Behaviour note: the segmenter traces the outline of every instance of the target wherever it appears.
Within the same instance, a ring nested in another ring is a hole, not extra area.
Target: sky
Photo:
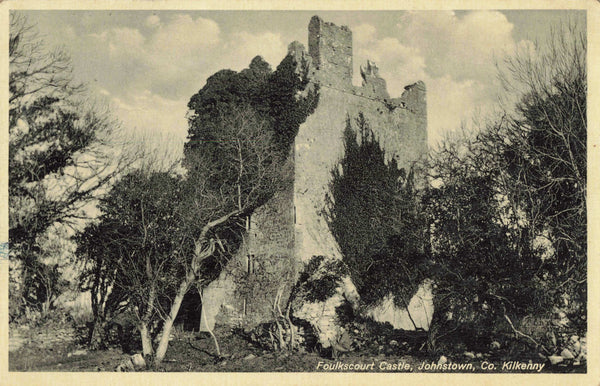
[[[62,46],[72,57],[75,78],[86,83],[93,98],[109,105],[113,114],[123,123],[121,129],[180,155],[187,135],[187,101],[205,84],[207,77],[222,69],[240,70],[247,67],[253,57],[260,55],[275,69],[287,52],[287,45],[296,39],[307,47],[307,24],[314,14],[338,25],[348,25],[353,32],[354,84],[360,85],[359,66],[369,59],[376,63],[392,97],[399,97],[405,85],[421,80],[426,83],[427,89],[429,143],[433,146],[447,133],[460,127],[461,123],[469,124],[474,116],[488,114],[497,104],[500,88],[495,63],[516,50],[535,50],[533,42],[544,41],[552,26],[570,20],[585,26],[585,11],[493,11],[368,11],[267,11],[26,11],[29,20],[36,25],[48,46]]]

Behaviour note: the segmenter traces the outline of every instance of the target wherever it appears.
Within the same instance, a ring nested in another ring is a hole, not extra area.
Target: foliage
[[[424,195],[423,204],[429,217],[435,277],[438,287],[435,299],[437,323],[445,323],[446,329],[469,324],[477,329],[465,335],[477,339],[474,335],[482,334],[488,337],[489,330],[499,323],[507,310],[522,316],[528,311],[528,303],[535,288],[533,278],[541,265],[539,259],[528,246],[532,244],[525,235],[512,232],[511,227],[502,222],[501,212],[498,208],[498,194],[494,181],[497,169],[472,146],[463,158],[459,157],[458,148],[446,142],[432,160],[432,172],[444,181],[442,187],[431,189]],[[443,320],[449,315],[453,315],[450,320]]]
[[[288,175],[263,120],[247,107],[242,106],[218,117],[214,124],[213,142],[198,144],[196,152],[188,152],[186,161],[189,168],[184,178],[172,177],[169,173],[150,170],[134,172],[121,180],[101,203],[102,215],[99,223],[88,228],[87,240],[79,243],[88,247],[81,252],[93,260],[90,285],[101,291],[112,286],[112,295],[102,297],[108,304],[119,307],[126,301],[128,308],[136,317],[146,356],[154,352],[150,336],[152,324],[157,324],[160,329],[160,342],[156,350],[156,362],[163,360],[168,344],[168,337],[182,302],[189,289],[195,285],[200,289],[218,277],[222,267],[236,250],[244,228],[242,219],[274,194]]]
[[[371,305],[383,300],[388,294],[393,294],[397,304],[406,306],[410,298],[423,278],[423,271],[425,267],[424,248],[424,223],[419,214],[417,193],[414,184],[414,175],[412,170],[407,173],[404,169],[399,169],[395,159],[386,162],[386,155],[361,113],[356,120],[357,132],[353,129],[349,118],[344,132],[345,154],[339,166],[332,171],[333,177],[329,207],[329,226],[339,245],[345,262],[349,266],[351,275],[363,302]]]
[[[342,260],[328,260],[323,256],[313,256],[309,261],[304,270],[301,274],[298,281],[297,286],[302,292],[302,299],[309,302],[316,302],[325,301],[335,294],[336,290],[340,285],[342,278],[348,275],[348,269]]]
[[[228,70],[220,71],[208,79],[206,84],[189,102],[189,139],[184,148],[184,163],[188,170],[189,179],[195,181],[200,188],[190,194],[200,203],[194,203],[191,212],[203,215],[202,211],[206,208],[211,211],[208,218],[214,219],[219,228],[217,238],[232,251],[236,251],[242,241],[249,215],[285,186],[289,185],[291,176],[290,163],[286,161],[299,126],[316,106],[318,99],[316,90],[304,97],[299,96],[307,84],[307,63],[298,64],[288,55],[274,73],[261,57],[255,57],[248,68],[238,73]],[[257,289],[258,278],[249,276],[239,279],[239,289],[246,297]],[[200,276],[203,285],[213,280],[205,273]],[[301,74],[296,73],[299,65],[303,68]],[[268,280],[273,278],[268,274],[263,279]],[[281,296],[277,287],[277,299]],[[260,284],[268,287],[269,283]]]
[[[292,256],[286,255],[279,256],[275,255],[261,255],[252,257],[251,267],[246,267],[240,260],[228,270],[228,274],[236,284],[235,293],[237,298],[242,299],[246,302],[247,307],[265,309],[268,305],[277,315],[278,311],[277,308],[285,309],[286,305],[286,298],[294,279],[296,276],[297,265]],[[252,315],[248,314],[243,321],[251,325],[253,321]],[[255,315],[258,320],[265,315]]]
[[[292,256],[281,256],[263,255],[254,257],[249,270],[242,270],[239,266],[232,269],[233,279],[236,284],[236,294],[239,299],[244,299],[245,309],[247,313],[242,323],[242,327],[255,326],[247,336],[250,340],[270,350],[292,350],[298,346],[300,337],[297,326],[292,323],[291,316],[291,305],[289,301],[291,286],[296,276],[297,265]],[[263,322],[267,316],[267,322]]]
[[[299,127],[316,108],[319,99],[318,86],[307,89],[309,83],[308,76],[309,65],[304,59],[298,64],[293,56],[287,55],[271,76],[266,86],[265,98],[268,103],[268,112],[272,119],[276,143],[285,152],[289,151],[289,148],[298,132]],[[300,92],[307,91],[305,96],[299,97]]]
[[[210,144],[219,141],[215,137],[218,133],[220,119],[229,113],[232,109],[249,108],[259,113],[266,111],[265,101],[263,96],[266,82],[271,73],[270,66],[262,58],[257,56],[252,61],[248,68],[238,73],[231,70],[222,70],[209,77],[204,87],[191,97],[188,106],[190,113],[188,118],[189,124],[189,140],[185,145],[186,156],[201,147],[205,151],[212,149]]]
[[[36,305],[29,310],[39,310],[43,318],[54,306],[57,298],[67,286],[68,282],[63,278],[58,264],[54,263],[47,264],[37,259],[32,261],[28,268],[29,274],[23,277],[25,280],[18,284],[27,289],[25,296],[28,305]]]
[[[359,351],[361,356],[376,356],[380,355],[393,356],[404,356],[408,355],[421,356],[420,349],[423,345],[426,335],[425,331],[409,331],[396,329],[388,322],[382,323],[374,321],[371,317],[353,316],[351,320],[343,321],[345,330],[351,343],[351,349]]]
[[[114,186],[109,195],[101,199],[99,206],[103,213],[95,223],[89,225],[78,239],[78,254],[87,258],[87,268],[82,278],[82,290],[91,290],[94,316],[99,327],[121,311],[125,304],[134,314],[139,323],[150,324],[168,309],[169,300],[176,291],[178,277],[184,275],[183,268],[193,252],[194,242],[191,236],[193,229],[187,229],[178,205],[184,194],[180,181],[164,172],[148,174],[137,170],[124,177]]]
[[[191,178],[200,181],[207,181],[211,190],[226,190],[219,198],[231,198],[238,209],[237,218],[242,218],[264,203],[291,178],[289,163],[285,162],[289,154],[289,147],[300,125],[311,111],[307,106],[316,107],[316,94],[308,98],[298,98],[297,94],[306,86],[306,74],[299,75],[295,72],[297,63],[288,55],[274,73],[261,57],[257,56],[252,61],[249,67],[238,73],[230,70],[222,70],[208,78],[206,85],[190,99],[188,106],[190,110],[189,121],[189,140],[185,145],[185,156],[184,163],[190,172]],[[244,221],[232,223],[226,238],[233,249],[237,249],[241,241],[240,232],[244,230]],[[272,182],[256,184],[257,180]],[[263,190],[255,190],[258,185]]]
[[[533,57],[530,53],[517,55],[507,60],[508,73],[504,78],[513,91],[521,91],[520,100],[512,111],[507,110],[497,119],[491,121],[475,135],[444,142],[430,160],[431,177],[437,186],[424,195],[424,205],[429,218],[433,256],[438,284],[435,323],[453,331],[463,330],[460,336],[469,336],[475,345],[478,338],[490,339],[492,335],[513,334],[537,346],[548,354],[558,346],[553,332],[585,333],[586,291],[586,105],[585,38],[574,29],[562,31]],[[571,325],[557,330],[551,323],[557,312],[567,312]],[[524,321],[532,318],[547,324],[530,329]],[[545,334],[536,333],[541,327]]]
[[[243,109],[251,110],[263,120],[279,149],[286,156],[300,125],[313,110],[318,102],[318,89],[311,90],[305,98],[297,95],[305,89],[308,83],[307,73],[308,67],[307,63],[296,63],[292,55],[288,55],[273,73],[269,65],[259,56],[255,57],[247,68],[238,73],[230,70],[222,70],[207,79],[206,85],[189,100],[188,107],[191,113],[188,118],[190,127],[189,132],[189,140],[185,146],[186,158],[201,147],[206,151],[212,148],[210,144],[218,141],[219,130],[218,123],[222,117],[236,110]],[[297,68],[301,68],[301,73],[297,73]]]
[[[511,184],[511,195],[525,213],[528,228],[539,239],[545,238],[550,242],[553,253],[545,262],[549,281],[555,285],[554,303],[565,297],[569,298],[569,312],[578,327],[585,329],[585,306],[587,302],[587,226],[586,214],[587,170],[586,148],[587,130],[587,83],[586,62],[587,46],[584,28],[576,25],[570,25],[553,31],[546,45],[539,47],[539,57],[533,60],[524,53],[507,60],[508,73],[505,77],[508,85],[526,90],[516,108],[516,113],[490,129],[485,139],[492,141],[500,136],[504,137],[504,142],[496,141]]]
[[[189,141],[185,147],[185,164],[187,173],[183,181],[176,182],[166,175],[154,173],[128,176],[112,193],[112,201],[103,201],[105,214],[99,228],[108,228],[111,232],[90,228],[87,245],[93,250],[84,253],[94,261],[91,286],[102,294],[112,283],[114,296],[100,295],[101,299],[115,305],[122,305],[124,299],[136,313],[145,354],[149,355],[154,351],[147,339],[150,322],[158,317],[164,321],[156,361],[160,362],[164,356],[168,342],[168,335],[185,295],[194,284],[201,288],[216,279],[222,267],[239,245],[244,227],[244,219],[273,195],[289,177],[284,155],[276,146],[269,120],[259,115],[263,101],[261,91],[270,71],[267,63],[256,57],[249,68],[240,73],[224,70],[209,78],[206,86],[190,99],[189,107],[194,112],[190,117]],[[115,254],[96,249],[93,241],[101,237],[116,248]],[[121,275],[112,268],[115,258],[121,267]],[[118,224],[133,227],[120,230]],[[107,217],[113,212],[117,221]]]
[[[39,308],[48,300],[37,290],[44,285],[42,272],[50,272],[39,259],[42,252],[38,239],[55,223],[73,226],[79,219],[87,217],[81,208],[95,199],[99,191],[107,185],[119,170],[119,164],[109,154],[109,148],[105,145],[115,125],[105,113],[83,102],[86,97],[83,87],[72,80],[70,57],[61,49],[47,50],[35,30],[20,13],[12,13],[10,20],[9,59],[9,225],[10,259],[22,261],[22,293],[12,298],[18,298],[18,303],[10,306],[22,311],[27,307]]]

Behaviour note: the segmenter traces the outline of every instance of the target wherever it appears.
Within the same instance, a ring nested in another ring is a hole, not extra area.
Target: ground
[[[422,364],[438,363],[441,354],[430,355],[419,352],[414,345],[415,341],[405,343],[407,335],[394,329],[393,335],[381,335],[383,339],[377,339],[365,343],[358,350],[341,354],[338,359],[333,359],[330,352],[281,351],[275,352],[263,349],[251,342],[242,334],[232,330],[224,329],[216,331],[221,348],[222,358],[216,358],[214,342],[208,334],[201,336],[196,332],[178,330],[174,333],[164,363],[145,371],[170,372],[334,372],[350,371],[338,368],[348,364],[361,364],[367,367],[374,363],[371,371],[384,372],[387,365],[400,367],[400,371],[388,366],[390,372],[417,371]],[[56,371],[79,372],[115,371],[117,367],[131,356],[135,351],[124,352],[120,347],[90,352],[81,343],[83,329],[78,329],[65,323],[46,323],[36,327],[10,326],[9,371]],[[510,372],[501,368],[506,359],[507,352],[500,350],[496,352],[473,353],[473,358],[462,353],[446,354],[448,363],[473,364],[465,370],[455,372]],[[586,372],[586,366],[550,367],[547,362],[542,372]],[[527,363],[530,359],[535,363],[544,363],[541,358],[519,356],[521,362]],[[484,371],[481,366],[484,362],[494,364],[497,368],[493,371]],[[432,372],[432,370],[422,370],[419,372]]]

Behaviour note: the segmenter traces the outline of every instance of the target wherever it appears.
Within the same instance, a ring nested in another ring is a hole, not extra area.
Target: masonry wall
[[[296,235],[296,256],[304,261],[314,255],[322,255],[339,256],[338,246],[329,230],[324,214],[326,210],[326,198],[329,194],[329,185],[332,177],[331,172],[343,157],[343,132],[348,116],[352,121],[362,112],[385,150],[388,159],[395,157],[401,167],[409,168],[413,162],[426,153],[426,115],[399,107],[391,112],[384,102],[366,98],[360,94],[321,87],[320,102],[316,110],[301,127],[295,142],[295,190],[294,199],[297,214]],[[411,89],[407,93],[422,93],[424,98],[424,91]]]
[[[278,311],[275,302],[279,302],[279,307],[285,312],[286,303],[301,267],[294,258],[293,253],[295,238],[295,210],[293,202],[293,180],[286,187],[275,195],[267,204],[256,210],[251,217],[250,226],[247,236],[247,248],[244,252],[246,260],[247,282],[252,286],[252,292],[247,295],[232,301],[237,303],[237,308],[244,310],[244,324],[251,327],[263,322],[272,320],[273,314]],[[293,155],[288,162],[293,163]]]
[[[247,236],[248,244],[248,248],[247,252],[257,258],[264,258],[270,255],[290,255],[294,245],[295,234],[294,230],[295,216],[295,212],[293,202],[293,180],[285,188],[285,189],[275,194],[268,204],[264,205],[253,213],[250,220],[250,225]],[[288,162],[292,163],[293,155]]]
[[[352,32],[346,27],[339,27],[313,16],[309,25],[309,48],[307,53],[299,42],[290,44],[290,54],[308,59],[310,80],[309,89],[319,88],[319,105],[301,126],[295,140],[291,161],[294,165],[293,183],[253,214],[247,240],[229,271],[235,273],[228,277],[226,273],[208,288],[215,300],[208,299],[209,314],[232,312],[229,321],[240,321],[235,315],[245,314],[241,317],[249,327],[273,318],[273,284],[266,284],[250,297],[240,298],[235,296],[235,275],[245,270],[249,275],[272,274],[279,275],[279,287],[283,288],[283,300],[287,299],[291,287],[295,284],[297,272],[314,256],[321,255],[336,259],[342,258],[336,241],[329,229],[326,215],[332,171],[343,157],[343,134],[348,116],[353,121],[362,112],[384,149],[388,160],[395,157],[400,167],[409,168],[412,163],[427,152],[427,118],[425,85],[421,82],[408,86],[400,97],[391,99],[388,94],[385,81],[379,76],[376,66],[370,62],[360,69],[364,80],[362,87],[352,86]],[[221,318],[224,323],[228,318]]]
[[[332,170],[343,157],[343,133],[348,117],[354,126],[354,119],[362,112],[384,149],[389,161],[393,156],[400,166],[408,169],[412,163],[427,152],[427,122],[425,85],[422,81],[407,87],[400,98],[388,99],[385,81],[379,77],[376,67],[370,62],[360,70],[364,80],[362,87],[354,87],[351,83],[352,76],[345,64],[349,63],[351,70],[351,60],[344,59],[348,54],[346,48],[352,44],[346,41],[352,36],[346,27],[338,27],[330,23],[325,23],[314,16],[309,25],[309,53],[315,67],[313,82],[319,85],[320,94],[318,107],[301,127],[295,141],[295,176],[294,199],[296,214],[295,256],[303,262],[316,255],[341,257],[338,246],[329,230],[325,215]],[[341,43],[331,43],[341,38]]]
[[[328,202],[332,199],[330,189],[333,169],[337,167],[344,154],[343,134],[347,118],[355,126],[355,118],[362,113],[386,153],[387,161],[395,158],[399,166],[408,170],[412,164],[427,152],[427,117],[425,84],[421,82],[408,86],[399,98],[389,99],[385,81],[379,76],[376,64],[369,62],[361,67],[362,87],[354,87],[351,83],[351,72],[347,71],[346,63],[351,67],[351,59],[344,61],[347,52],[340,51],[335,43],[328,49],[321,48],[341,37],[341,47],[352,47],[346,43],[347,28],[321,22],[317,16],[311,20],[311,26],[320,26],[309,30],[309,52],[313,62],[312,85],[319,88],[319,105],[300,128],[295,140],[295,169],[294,202],[296,209],[295,258],[305,264],[314,256],[324,256],[330,259],[342,259],[339,247],[329,228],[327,221]],[[342,280],[336,294],[322,303],[306,302],[295,310],[295,316],[308,321],[319,331],[319,338],[324,347],[341,332],[335,308],[358,295],[351,279],[347,277]],[[423,300],[426,287],[424,283],[419,287],[419,292],[412,298],[408,310],[394,307],[392,299],[391,307],[377,308],[368,311],[376,321],[390,321],[389,314],[394,316],[391,320],[395,328],[413,329],[415,320],[419,321],[418,327],[428,330],[433,312],[431,301]]]
[[[204,299],[207,307],[203,307],[203,312],[207,311],[207,322],[201,321],[201,330],[206,330],[207,325],[212,329],[215,324],[239,325],[249,329],[261,323],[271,321],[276,310],[276,300],[284,312],[291,290],[302,267],[294,257],[295,231],[295,211],[293,199],[293,179],[267,203],[259,208],[252,214],[244,242],[237,254],[224,270],[217,281],[211,283],[205,291],[210,295]],[[290,171],[293,175],[293,154],[288,160]]]
[[[312,59],[312,62],[316,71],[316,81],[324,83],[334,87],[343,88],[351,87],[353,70],[352,57],[352,32],[346,27],[339,27],[331,23],[325,22],[316,16],[311,19],[308,28],[309,33],[308,42],[309,45],[308,52]]]

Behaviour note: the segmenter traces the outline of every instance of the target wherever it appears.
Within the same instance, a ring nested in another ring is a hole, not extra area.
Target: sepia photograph
[[[583,1],[581,9],[392,9],[388,10],[276,9],[154,9],[151,2],[143,9],[20,7],[6,5],[7,36],[4,152],[7,226],[0,252],[6,275],[6,356],[10,374],[46,372],[386,374],[388,381],[403,382],[403,373],[442,374],[588,374],[588,349],[588,314],[596,303],[588,302],[588,169],[588,128],[589,10]]]

